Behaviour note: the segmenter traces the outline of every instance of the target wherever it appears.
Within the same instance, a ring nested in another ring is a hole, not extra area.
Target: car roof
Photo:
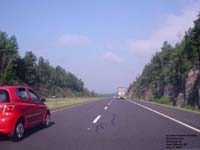
[[[9,89],[22,88],[29,88],[27,86],[23,86],[17,85],[19,86],[0,86],[0,89]]]

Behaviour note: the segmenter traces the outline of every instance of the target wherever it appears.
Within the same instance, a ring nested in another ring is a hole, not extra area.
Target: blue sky
[[[118,86],[128,86],[141,73],[144,66],[150,59],[155,52],[160,50],[162,43],[166,40],[173,44],[177,42],[183,37],[184,33],[188,28],[193,26],[193,20],[195,20],[200,9],[200,0],[175,0],[171,1],[165,0],[110,0],[44,0],[2,0],[0,7],[0,30],[6,32],[10,35],[16,35],[18,41],[20,54],[24,55],[25,51],[33,51],[38,57],[42,56],[50,61],[53,66],[59,65],[76,75],[84,81],[86,87],[100,93],[110,93],[115,92]]]

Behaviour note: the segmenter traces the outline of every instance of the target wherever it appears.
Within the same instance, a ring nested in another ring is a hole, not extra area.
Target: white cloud
[[[116,54],[110,51],[108,51],[104,53],[102,57],[103,57],[103,60],[111,62],[118,63],[122,62],[122,59]]]
[[[59,39],[59,41],[58,39],[59,43],[65,46],[71,46],[69,47],[73,46],[72,47],[76,46],[80,47],[81,46],[86,46],[90,44],[91,42],[91,40],[89,39],[90,38],[84,35],[72,34],[64,34],[66,35],[62,35]]]
[[[143,40],[131,39],[130,39],[126,42],[128,42],[128,47],[131,52],[137,56],[140,56],[138,57],[149,55],[156,51],[160,46],[161,44],[160,42],[162,41],[154,41],[154,39]]]
[[[152,56],[156,51],[159,51],[164,41],[168,41],[169,42],[173,45],[182,39],[185,33],[189,28],[194,26],[193,22],[197,17],[199,11],[200,1],[198,1],[183,10],[182,11],[180,15],[169,14],[167,17],[163,17],[164,22],[161,28],[160,28],[146,39],[131,39],[127,40],[127,44],[129,49],[134,55],[142,57]]]

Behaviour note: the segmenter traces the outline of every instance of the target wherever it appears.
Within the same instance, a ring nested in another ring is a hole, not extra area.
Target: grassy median
[[[47,98],[45,104],[52,110],[66,107],[76,105],[83,103],[91,102],[94,101],[99,100],[104,98],[101,97],[80,97],[76,98]]]

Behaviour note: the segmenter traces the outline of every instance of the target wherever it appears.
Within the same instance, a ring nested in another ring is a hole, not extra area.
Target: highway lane
[[[186,146],[182,146],[182,148],[194,150],[200,149],[200,133],[199,133],[173,121],[128,101],[115,99],[111,98],[81,105],[75,107],[52,113],[52,119],[53,123],[48,129],[36,128],[28,131],[27,136],[22,141],[15,143],[6,138],[0,139],[0,150],[21,150],[25,149],[32,150],[54,150],[58,149],[67,150],[135,150],[157,150],[166,149],[167,144],[166,140],[173,142],[177,142],[177,138],[181,139],[181,142],[187,144]],[[135,100],[134,102],[136,102],[170,116],[182,121],[191,120],[184,123],[190,123],[196,128],[200,129],[198,123],[199,115],[195,115],[176,110],[178,115],[175,116],[172,109],[166,109],[165,107],[152,105]],[[189,116],[189,118],[184,120],[182,116]]]

